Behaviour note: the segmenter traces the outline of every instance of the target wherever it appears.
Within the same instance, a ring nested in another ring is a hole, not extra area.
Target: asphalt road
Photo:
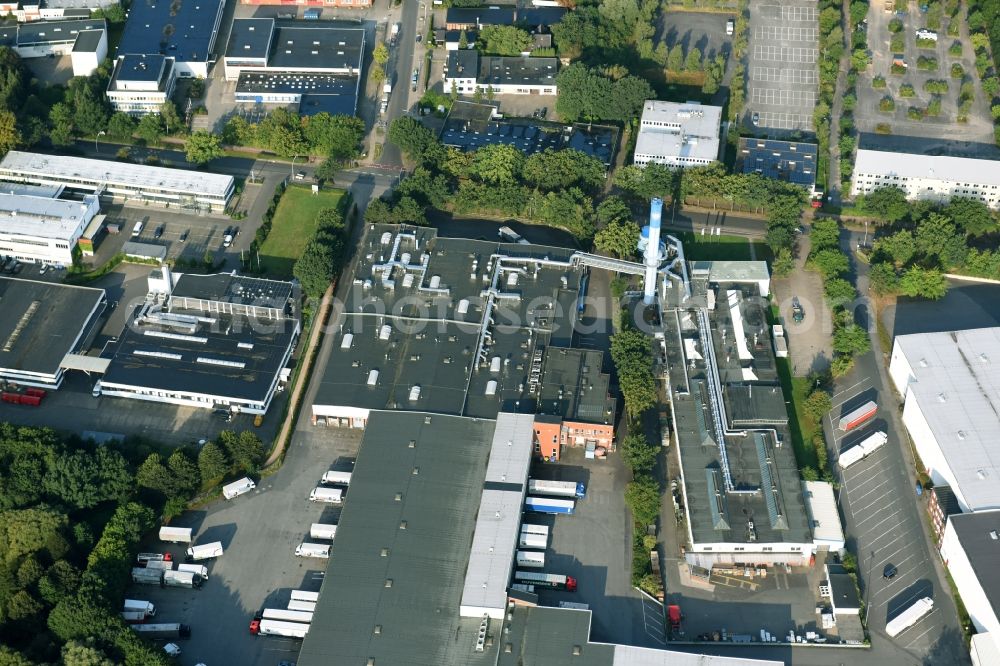
[[[767,226],[765,220],[745,217],[724,211],[699,211],[682,209],[665,221],[665,228],[701,234],[702,228],[708,233],[714,230],[722,235],[742,236],[752,238],[763,238],[766,234]]]
[[[388,80],[392,83],[393,89],[386,114],[382,118],[388,126],[394,119],[408,114],[419,99],[420,92],[411,92],[411,75],[415,65],[414,56],[417,47],[416,36],[422,28],[418,25],[418,15],[419,3],[413,0],[402,3],[401,14],[390,13],[390,27],[395,20],[402,24],[396,46],[390,48],[390,57],[387,67]],[[401,168],[403,163],[400,148],[385,140],[379,162],[383,166]]]

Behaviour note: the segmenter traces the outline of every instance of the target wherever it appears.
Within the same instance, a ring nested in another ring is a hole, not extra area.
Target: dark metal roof
[[[159,53],[175,57],[179,62],[208,62],[212,57],[212,51],[218,28],[218,22],[225,0],[140,0],[129,5],[129,16],[118,49],[118,53]]]
[[[274,28],[274,20],[267,18],[235,18],[232,23],[230,37],[225,54],[227,58],[257,58],[266,59],[272,42],[272,36]]]
[[[0,370],[5,369],[55,375],[65,354],[75,351],[72,346],[93,321],[93,315],[101,310],[100,306],[105,297],[104,289],[73,286],[37,281],[0,277]]]
[[[129,54],[120,56],[116,64],[109,88],[113,90],[117,88],[117,84],[122,81],[137,82],[157,82],[164,71],[164,65],[169,62],[169,68],[173,68],[173,59],[158,54],[146,55]]]
[[[489,25],[513,25],[515,21],[515,7],[480,7],[478,8],[448,8],[446,16],[446,24]]]
[[[815,183],[816,175],[817,148],[815,144],[764,139],[742,138],[739,140],[736,170],[745,173],[758,173],[766,177],[785,181],[812,189]]]
[[[289,93],[301,95],[299,112],[303,115],[313,115],[324,112],[334,115],[354,115],[357,101],[358,78],[354,76],[316,73],[272,73],[243,70],[237,82],[236,94],[242,99],[278,93]]]
[[[480,619],[459,617],[460,602],[494,425],[491,421],[415,413],[377,412],[368,420],[310,631],[303,643],[297,662],[301,666],[325,666],[330,663],[363,665],[372,657],[375,664],[443,666],[475,666],[496,663],[497,645],[475,652]]]
[[[89,30],[106,30],[106,23],[104,19],[88,19],[84,20],[37,21],[19,24],[18,29],[17,42],[18,46],[26,46],[36,44],[74,43],[80,31]]]
[[[510,630],[499,637],[500,647],[497,666],[611,666],[614,662],[614,645],[607,643],[590,643],[591,613],[586,611],[544,607],[515,606],[510,612],[511,620],[504,626]],[[578,649],[579,654],[574,655],[574,649]]]
[[[172,292],[173,297],[191,298],[264,307],[283,308],[293,294],[293,285],[288,282],[221,273],[212,275],[182,274]]]
[[[101,40],[105,33],[104,29],[93,29],[91,30],[83,30],[79,32],[73,48],[73,52],[82,53],[95,52],[100,44]]]
[[[300,27],[278,26],[273,41],[268,67],[292,70],[319,68],[358,72],[361,68],[364,45],[365,30],[354,28]]]
[[[602,372],[603,352],[598,350],[569,349],[560,347],[549,347],[545,350],[540,393],[538,399],[538,410],[545,413],[560,414],[566,419],[608,424],[614,423],[615,398],[609,392],[610,376]]]
[[[1000,568],[996,567],[1000,559],[1000,509],[953,515],[949,517],[958,540],[995,615],[1000,616]]]
[[[743,427],[773,425],[788,425],[788,416],[781,385],[729,384],[723,387],[727,410],[731,424],[735,427]]]
[[[558,58],[552,58],[517,56],[513,57],[503,56],[499,57],[485,56],[480,59],[479,75],[476,82],[485,85],[495,84],[502,85],[556,85],[556,76],[558,69]]]
[[[856,609],[860,609],[860,602],[857,587],[853,577],[849,574],[832,572],[829,575],[829,582],[831,593],[832,601],[834,608],[850,611]]]

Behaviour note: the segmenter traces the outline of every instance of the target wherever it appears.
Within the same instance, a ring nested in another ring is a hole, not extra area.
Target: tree
[[[22,137],[20,132],[17,127],[17,121],[15,115],[11,112],[7,110],[0,110],[0,156],[4,155],[11,150],[17,147],[22,142]]]
[[[407,157],[418,162],[436,166],[444,159],[445,151],[435,135],[418,120],[407,116],[403,116],[393,121],[389,128],[388,140],[398,146]]]
[[[505,56],[517,56],[530,50],[532,38],[528,32],[515,26],[507,25],[485,25],[480,32],[480,42],[483,46],[484,53],[492,55]]]
[[[304,292],[311,297],[321,297],[333,280],[334,276],[333,268],[335,259],[332,249],[325,244],[313,241],[306,245],[305,249],[293,265],[293,275],[301,284]],[[244,465],[246,461],[240,462],[230,450],[230,456],[236,465]],[[256,469],[252,465],[251,469]]]
[[[648,82],[635,76],[627,76],[615,81],[596,70],[592,70],[580,63],[575,63],[560,71],[557,77],[559,92],[556,105],[556,110],[564,121],[586,120],[591,121],[603,120],[628,122],[638,115],[646,99],[654,98],[654,94]]]
[[[432,175],[431,171],[423,167],[416,167],[410,176],[402,181],[395,191],[402,197],[410,197],[425,206],[442,207],[445,203],[450,194],[450,189],[446,178],[442,174]]]
[[[942,210],[942,214],[954,221],[961,227],[965,234],[972,236],[980,236],[997,230],[997,221],[995,216],[983,202],[974,199],[962,197],[953,197],[950,201]]]
[[[358,147],[364,135],[364,122],[359,118],[354,116],[340,115],[331,115],[327,113],[322,113],[303,119],[303,135],[314,153],[329,156],[336,160],[344,160],[355,157],[358,153]]]
[[[227,453],[235,468],[252,474],[257,472],[259,465],[263,460],[265,454],[262,442],[253,432],[243,431],[238,434],[232,431],[223,431],[219,436],[219,441]]]
[[[853,356],[865,353],[870,350],[870,341],[866,330],[856,324],[852,324],[838,327],[834,332],[833,339],[833,348],[835,352]]]
[[[182,122],[178,114],[176,107],[173,102],[168,100],[161,105],[160,111],[167,134],[173,134],[182,128]]]
[[[917,246],[913,233],[908,230],[903,230],[890,235],[876,240],[873,247],[876,253],[887,255],[898,266],[904,266],[910,261],[917,251]]]
[[[189,162],[200,166],[208,163],[224,155],[221,145],[220,137],[216,134],[208,132],[204,130],[198,130],[190,135],[185,143],[186,159]]]
[[[6,511],[0,514],[0,557],[7,562],[14,562],[28,554],[43,552],[52,560],[61,559],[69,550],[69,545],[64,537],[68,523],[67,516],[52,509],[44,507]]]
[[[523,179],[529,184],[546,191],[568,188],[574,186],[587,190],[593,190],[603,182],[605,175],[605,167],[599,160],[575,149],[554,150],[549,148],[541,152],[534,153],[525,160],[522,172]]]
[[[855,288],[850,282],[841,278],[834,278],[826,281],[824,285],[824,292],[826,297],[834,307],[838,307],[853,301],[857,295]]]
[[[699,71],[702,65],[702,55],[700,50],[696,47],[692,47],[687,54],[685,61],[684,68],[685,70],[690,72]]]
[[[153,144],[158,143],[165,131],[164,121],[161,115],[157,114],[147,114],[141,118],[136,129],[136,135],[148,144]]]
[[[777,252],[772,263],[772,272],[775,276],[782,277],[789,275],[794,270],[795,265],[790,248],[782,247]]]
[[[95,136],[107,127],[108,121],[108,111],[103,90],[94,90],[89,79],[78,77],[70,80],[67,97],[72,98],[72,105],[74,116],[74,123],[81,133],[88,136]]]
[[[909,210],[905,193],[901,189],[894,187],[884,187],[875,190],[863,196],[859,206],[867,213],[881,218],[887,222],[894,223],[905,217]]]
[[[918,250],[928,257],[936,257],[944,268],[959,267],[964,260],[966,252],[965,240],[958,231],[954,222],[943,214],[931,213],[919,221],[914,236]]]
[[[62,662],[63,666],[114,666],[114,662],[106,657],[100,650],[95,647],[93,639],[85,641],[71,641],[65,644],[62,649]]]
[[[912,297],[920,297],[933,300],[941,299],[947,292],[948,286],[947,280],[938,269],[927,269],[917,266],[913,266],[906,270],[900,278],[899,283],[899,292],[904,295]]]
[[[839,247],[839,237],[840,229],[837,221],[832,219],[818,219],[813,222],[809,237],[811,245],[811,250],[814,252],[825,249],[835,249]]]
[[[635,254],[640,231],[638,225],[630,221],[611,222],[597,232],[594,238],[594,245],[599,251],[623,259],[630,257]]]
[[[389,51],[387,46],[382,41],[373,49],[373,59],[375,63],[381,67],[385,66],[389,58]]]
[[[670,50],[667,57],[666,68],[668,71],[679,72],[683,68],[684,56],[682,47],[680,43],[676,43]]]
[[[463,50],[468,49],[468,39],[466,31],[463,29],[460,33],[458,44],[458,49]],[[453,86],[454,88],[454,81]]]
[[[872,289],[877,295],[887,295],[895,293],[898,288],[898,277],[895,269],[891,263],[885,262],[881,262],[872,264],[869,276],[869,282]]]
[[[116,451],[102,447],[92,453],[81,450],[68,453],[56,457],[49,465],[43,481],[43,486],[47,492],[77,509],[90,508],[106,500],[124,498],[130,491],[132,478],[127,461]]]
[[[204,444],[198,456],[198,467],[202,481],[206,483],[221,480],[231,466],[223,450],[214,442],[211,441]]]
[[[644,526],[654,523],[659,514],[660,502],[658,485],[654,478],[647,474],[643,474],[626,485],[625,494],[625,501],[632,513],[634,521],[638,524]]]
[[[525,161],[524,154],[517,148],[511,145],[503,144],[491,144],[479,148],[475,153],[472,164],[472,173],[481,180],[488,183],[505,183],[512,184],[519,178]]]
[[[200,486],[201,482],[200,473],[197,466],[182,450],[178,449],[171,454],[167,461],[167,466],[173,475],[178,490],[178,494],[184,497],[191,497]]]
[[[151,453],[137,469],[135,478],[138,486],[159,492],[169,498],[177,495],[178,488],[172,473],[163,463],[159,453]]]
[[[406,196],[402,196],[393,207],[393,222],[399,224],[409,224],[423,226],[427,224],[426,215],[425,217],[426,208],[412,197]]]
[[[810,266],[822,274],[825,279],[837,277],[847,272],[849,268],[849,261],[847,257],[838,250],[832,249],[823,249],[818,252],[814,252],[809,259]]]
[[[853,356],[849,355],[835,355],[831,362],[831,374],[835,377],[839,378],[844,376],[853,368],[855,361]]]
[[[614,222],[623,222],[631,220],[632,214],[631,210],[622,198],[616,195],[611,195],[602,201],[596,208],[596,218],[598,223],[605,226]]]
[[[111,138],[122,140],[130,140],[136,128],[136,123],[133,117],[129,114],[122,112],[116,112],[109,120],[107,132]]]
[[[62,559],[54,563],[43,575],[38,582],[39,595],[49,604],[55,605],[60,599],[75,593],[80,583],[80,572],[71,564]]]
[[[74,124],[72,111],[68,105],[60,102],[53,105],[49,113],[49,122],[50,126],[49,135],[50,139],[54,145],[61,146],[71,145],[73,138]]]
[[[649,472],[655,464],[658,451],[656,447],[650,445],[648,441],[640,434],[630,434],[622,440],[621,447],[623,459],[634,474],[642,472]]]

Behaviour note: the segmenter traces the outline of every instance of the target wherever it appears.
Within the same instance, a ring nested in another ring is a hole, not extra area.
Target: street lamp
[[[106,131],[102,130],[95,135],[95,152],[99,152],[98,143],[97,141],[98,137],[106,135]]]
[[[290,176],[293,180],[294,178],[294,168],[295,160],[296,160],[298,156],[297,155],[292,157]]]

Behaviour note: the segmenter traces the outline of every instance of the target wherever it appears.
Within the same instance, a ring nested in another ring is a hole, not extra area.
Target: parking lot
[[[157,607],[157,621],[190,624],[192,636],[179,642],[183,652],[179,662],[187,666],[199,663],[272,666],[282,660],[295,660],[301,642],[296,639],[251,636],[248,626],[255,612],[265,607],[286,609],[292,589],[319,591],[325,571],[327,560],[295,557],[294,548],[308,538],[310,524],[315,522],[336,523],[340,512],[336,506],[309,502],[308,497],[326,469],[350,470],[361,440],[359,431],[311,429],[299,432],[281,470],[259,482],[255,490],[234,500],[215,502],[204,510],[185,513],[171,525],[194,528],[195,543],[222,542],[225,555],[209,563],[210,577],[200,590],[132,585],[127,592],[128,598],[152,601]],[[153,542],[143,546],[153,552],[170,551],[183,562],[183,547]]]
[[[726,35],[726,22],[734,18],[733,14],[670,11],[663,13],[657,27],[658,33],[654,39],[657,43],[664,42],[668,49],[679,43],[686,54],[693,48],[698,48],[703,57],[713,58],[720,53],[728,57],[731,51],[732,37]]]
[[[644,597],[631,586],[631,518],[624,501],[624,491],[628,475],[620,456],[612,454],[607,460],[585,460],[582,448],[564,448],[562,462],[552,464],[534,464],[531,473],[533,478],[583,482],[587,488],[586,498],[577,501],[575,512],[572,516],[554,516],[526,513],[525,522],[549,525],[551,538],[545,564],[546,573],[569,575],[577,579],[578,587],[575,593],[542,590],[540,594],[540,604],[553,606],[564,600],[588,604],[592,613],[591,640],[652,647],[663,647],[663,613],[659,604]]]
[[[959,142],[982,143],[993,149],[993,127],[989,109],[989,101],[982,92],[974,65],[974,56],[968,38],[949,37],[944,33],[948,18],[943,20],[935,48],[917,48],[916,30],[924,28],[923,14],[914,11],[901,15],[886,11],[882,3],[872,3],[868,12],[867,37],[872,63],[859,77],[857,85],[858,105],[854,112],[857,131],[866,133],[865,146],[871,148],[886,148],[931,154],[936,149]],[[950,76],[952,63],[961,63],[967,77],[975,83],[976,98],[967,122],[956,122],[961,81]],[[922,120],[907,118],[910,107],[926,110],[934,95],[924,90],[925,83],[932,80],[948,82],[948,93],[941,95],[941,113],[937,117],[925,116]],[[902,20],[903,28],[899,34],[905,39],[902,53],[892,51],[889,24],[894,19]],[[919,57],[938,59],[938,69],[931,71],[918,69]],[[906,63],[908,69],[901,75],[891,73],[891,66],[896,57]],[[890,95],[895,101],[895,111],[881,112],[879,102]],[[962,57],[952,57],[948,49],[956,40],[963,43]],[[875,134],[876,126],[882,123],[889,124],[893,136]],[[907,83],[914,88],[915,97],[905,98],[900,95],[900,88]],[[881,76],[887,81],[884,89],[872,88],[874,76]],[[963,20],[961,12],[955,20]]]
[[[779,136],[790,131],[811,129],[812,114],[817,98],[817,29],[818,10],[815,4],[793,1],[751,7],[749,26],[749,57],[747,110],[745,123],[747,127],[761,130],[772,136]]]

